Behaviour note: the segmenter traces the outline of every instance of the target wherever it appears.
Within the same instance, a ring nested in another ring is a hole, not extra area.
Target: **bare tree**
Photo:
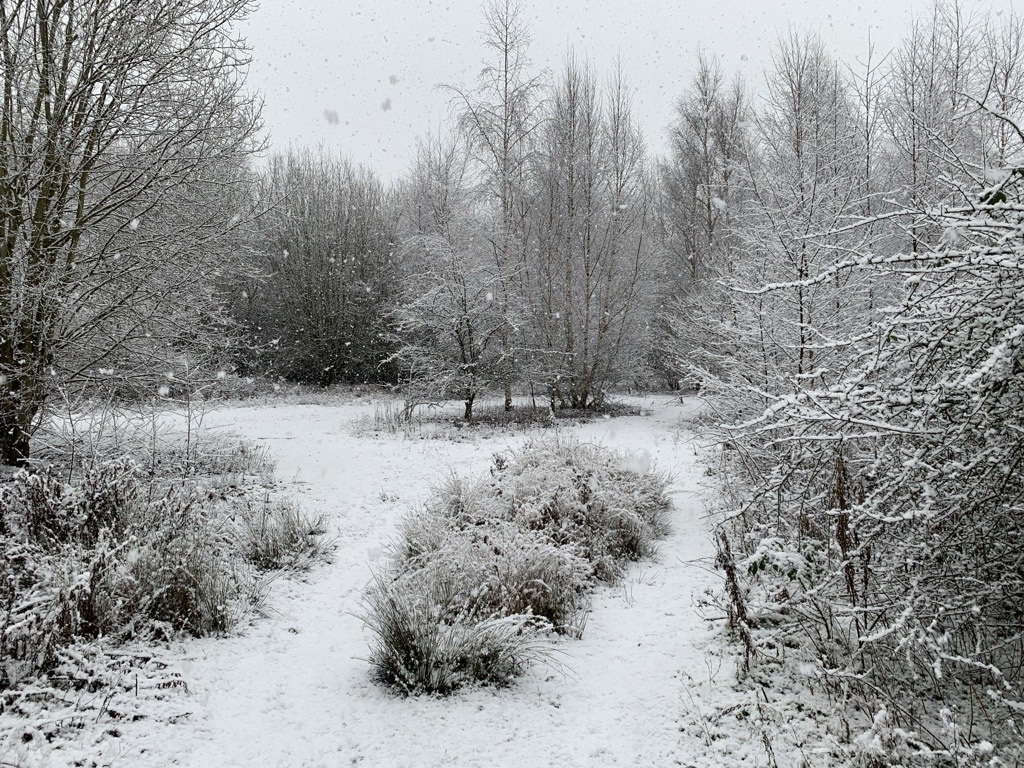
[[[29,457],[29,438],[47,398],[53,378],[78,376],[152,330],[145,326],[198,300],[187,289],[198,284],[197,257],[207,252],[234,223],[225,206],[180,208],[197,188],[230,190],[244,180],[243,161],[252,148],[259,109],[242,87],[247,51],[230,27],[253,6],[246,0],[6,0],[0,4],[0,83],[3,101],[0,128],[0,462],[22,465]]]
[[[670,131],[670,157],[659,166],[660,196],[658,223],[664,275],[660,295],[658,364],[674,386],[693,368],[720,370],[715,358],[721,358],[729,344],[729,334],[718,333],[728,322],[729,301],[722,298],[720,281],[729,279],[736,243],[734,213],[741,208],[746,192],[744,170],[750,106],[744,83],[738,76],[728,83],[719,63],[701,53],[691,84],[676,104],[676,120]]]
[[[730,232],[730,213],[739,201],[744,144],[743,130],[749,115],[749,101],[742,81],[738,77],[728,83],[719,63],[701,52],[690,88],[676,103],[676,121],[670,131],[671,157],[660,168],[666,201],[665,226],[668,231],[667,244],[672,250],[669,272],[674,286],[681,289],[693,289],[703,283],[705,270],[711,270]]]
[[[529,204],[526,183],[527,164],[539,118],[537,92],[540,86],[539,77],[531,76],[527,50],[530,40],[522,6],[514,0],[491,0],[485,7],[485,42],[493,52],[495,61],[483,70],[477,90],[472,92],[450,86],[460,105],[460,124],[472,148],[482,183],[481,192],[487,204],[479,211],[487,220],[487,231],[494,260],[499,270],[499,284],[496,299],[503,315],[503,326],[500,332],[505,409],[512,408],[512,384],[517,374],[516,348],[520,324],[518,318],[521,301],[519,287],[527,237],[524,231]]]
[[[601,405],[607,387],[619,380],[627,367],[635,371],[650,335],[647,326],[654,264],[650,240],[651,194],[643,142],[633,121],[629,93],[620,69],[612,77],[603,100],[594,71],[570,54],[550,100],[534,174],[537,194],[530,227],[535,245],[531,248],[529,293],[535,375],[549,388],[554,404],[583,409]]]
[[[834,60],[828,56],[818,38],[791,33],[780,40],[775,53],[775,70],[769,75],[764,104],[755,119],[754,147],[747,153],[747,176],[750,198],[738,223],[742,254],[732,284],[742,289],[733,293],[733,331],[739,345],[732,356],[733,378],[762,392],[796,391],[829,374],[834,336],[865,308],[859,289],[837,282],[809,284],[806,280],[844,257],[856,236],[830,235],[860,209],[862,148],[855,104]],[[779,282],[794,286],[789,291],[746,293],[746,289]]]
[[[916,21],[900,47],[893,52],[883,114],[891,156],[890,163],[895,188],[902,206],[921,212],[939,201],[941,194],[953,203],[956,187],[970,182],[972,172],[962,163],[980,160],[983,150],[976,120],[956,119],[971,106],[966,95],[982,93],[988,74],[981,65],[985,55],[980,47],[978,21],[969,15],[959,0],[936,2],[927,16]],[[926,250],[936,244],[941,233],[925,224],[927,217],[917,218],[908,233],[911,251]],[[956,180],[948,186],[943,179]]]
[[[402,231],[405,291],[392,315],[398,348],[393,357],[408,379],[409,401],[455,396],[464,402],[464,419],[472,420],[474,403],[479,393],[505,380],[500,341],[505,319],[496,296],[501,287],[501,272],[489,254],[490,246],[475,217],[474,195],[467,182],[468,157],[464,145],[453,139],[429,138],[420,143],[415,166],[403,194]]]

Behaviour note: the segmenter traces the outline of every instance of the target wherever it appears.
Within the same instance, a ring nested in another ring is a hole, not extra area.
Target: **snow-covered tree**
[[[506,317],[497,297],[501,289],[502,272],[492,257],[490,239],[479,223],[475,192],[469,183],[467,147],[455,139],[430,138],[420,142],[415,165],[403,189],[401,229],[404,268],[403,291],[391,316],[397,350],[392,358],[405,378],[410,402],[449,397],[462,399],[465,419],[472,420],[474,401],[482,391],[505,384],[502,338]]]
[[[224,234],[239,222],[227,205],[199,206],[213,186],[220,186],[222,203],[247,177],[243,170],[257,126],[257,107],[242,86],[248,51],[230,27],[253,7],[248,0],[4,0],[0,5],[0,255],[0,462],[21,465],[29,456],[29,439],[55,380],[78,376],[105,364],[120,349],[166,332],[165,344],[177,343],[172,326],[159,324],[166,317],[182,318],[209,304],[206,256],[217,253]]]
[[[594,70],[569,55],[549,101],[533,173],[536,195],[530,219],[531,243],[527,287],[534,378],[549,389],[553,402],[562,407],[586,409],[602,403],[607,388],[624,377],[626,370],[636,372],[650,338],[649,322],[653,293],[654,260],[650,235],[652,198],[643,141],[633,119],[629,91],[621,71],[615,71],[604,94],[599,90]]]
[[[719,370],[715,360],[728,340],[717,334],[726,324],[729,301],[721,299],[722,281],[729,278],[737,244],[734,216],[745,197],[746,181],[743,172],[749,132],[750,102],[744,83],[738,77],[728,82],[719,62],[701,53],[691,83],[676,103],[676,118],[670,130],[670,156],[659,167],[660,193],[657,221],[663,274],[659,294],[657,363],[674,385],[687,378],[692,367]],[[709,322],[708,314],[716,315],[715,322]]]
[[[836,62],[828,55],[818,37],[791,32],[778,41],[762,104],[755,113],[744,158],[744,200],[732,217],[734,247],[727,271],[719,280],[731,289],[717,298],[702,316],[716,344],[702,353],[707,360],[705,380],[712,385],[718,407],[732,419],[763,408],[769,395],[797,391],[835,378],[843,353],[838,341],[851,324],[868,322],[872,304],[871,286],[862,275],[835,274],[828,280],[810,280],[864,244],[865,232],[847,226],[863,213],[863,152],[856,104]],[[764,286],[786,286],[775,290],[764,290]]]
[[[390,353],[387,315],[397,293],[398,253],[394,204],[384,186],[371,172],[323,151],[295,150],[273,156],[260,182],[261,205],[268,210],[257,223],[253,253],[257,277],[238,289],[247,296],[236,304],[258,344],[268,369],[293,380],[328,385],[336,381],[351,383],[382,380],[388,373],[380,366]]]
[[[921,152],[939,178],[921,180],[916,205],[875,214],[838,217],[824,242],[840,244],[827,259],[808,260],[806,271],[776,274],[742,295],[784,318],[795,295],[825,296],[829,304],[809,303],[810,361],[789,388],[747,384],[732,391],[742,420],[725,428],[729,449],[723,458],[735,505],[728,528],[733,548],[722,546],[722,558],[734,566],[733,617],[742,615],[746,641],[755,655],[795,640],[835,689],[853,695],[870,716],[884,709],[884,721],[899,727],[887,748],[962,754],[983,738],[1012,750],[1020,745],[1012,718],[1022,705],[1024,556],[1021,464],[1024,459],[1024,345],[1024,137],[1018,71],[1002,59],[972,63],[995,73],[979,93],[952,93],[961,110],[931,124],[934,152]],[[837,297],[855,297],[840,326],[821,314]],[[961,708],[980,701],[969,732],[956,729]],[[1019,19],[1009,18],[999,51],[1013,50]],[[854,232],[876,232],[892,221],[899,236],[851,238]],[[898,60],[890,87],[905,94]],[[759,327],[793,333],[798,326],[768,322]],[[817,228],[795,242],[823,242]],[[910,168],[897,152],[895,170]],[[863,297],[872,296],[876,305],[864,308]]]
[[[530,72],[530,62],[527,54],[530,38],[524,7],[514,0],[492,0],[485,5],[485,42],[495,58],[482,70],[476,90],[448,87],[456,95],[460,126],[472,150],[473,174],[480,182],[478,215],[485,227],[499,278],[495,299],[504,319],[499,333],[505,409],[512,408],[512,383],[519,374],[518,347],[520,343],[522,297],[520,289],[526,243],[524,228],[530,200],[526,190],[527,165],[539,119],[538,91],[542,81]]]

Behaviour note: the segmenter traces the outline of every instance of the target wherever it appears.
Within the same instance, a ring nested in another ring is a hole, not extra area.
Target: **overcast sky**
[[[486,60],[481,0],[261,0],[259,9],[240,29],[253,49],[249,83],[265,97],[264,117],[272,149],[322,144],[367,165],[389,180],[400,176],[409,165],[417,138],[446,120],[449,99],[437,84],[473,85]],[[582,0],[553,2],[522,0],[533,36],[529,54],[536,68],[556,69],[569,46],[589,58],[601,74],[620,56],[634,94],[636,112],[651,150],[662,153],[673,102],[686,86],[699,47],[720,57],[727,71],[740,70],[755,87],[761,82],[774,39],[790,25],[815,30],[838,57],[852,64],[866,58],[869,36],[880,54],[894,47],[914,16],[928,12],[932,0]],[[968,12],[1008,11],[1016,0],[961,0]]]

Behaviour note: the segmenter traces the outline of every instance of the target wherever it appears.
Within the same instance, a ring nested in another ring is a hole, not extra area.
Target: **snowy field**
[[[641,400],[645,414],[556,427],[581,439],[632,453],[674,476],[672,530],[655,560],[634,565],[619,586],[599,589],[582,640],[558,640],[560,668],[536,666],[509,688],[466,690],[448,698],[401,698],[373,681],[367,661],[369,636],[361,621],[363,589],[383,562],[399,521],[445,474],[475,475],[486,472],[493,453],[521,445],[530,432],[452,429],[445,439],[371,431],[378,403],[359,399],[319,404],[262,403],[218,408],[205,415],[203,429],[232,433],[267,446],[277,465],[277,481],[309,511],[327,513],[337,546],[332,561],[300,577],[281,577],[270,588],[267,617],[257,618],[232,637],[184,642],[168,651],[191,689],[163,704],[163,715],[100,732],[101,722],[84,729],[82,749],[21,756],[25,763],[57,764],[75,752],[92,754],[104,765],[153,767],[302,766],[653,766],[722,764],[692,727],[697,688],[729,688],[735,677],[710,653],[722,640],[695,608],[701,594],[718,585],[703,497],[699,442],[684,426],[698,405],[666,397]],[[743,733],[727,738],[738,764],[765,764],[741,747]]]

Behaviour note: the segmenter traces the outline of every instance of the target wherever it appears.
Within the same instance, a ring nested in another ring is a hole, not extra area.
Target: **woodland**
[[[163,482],[154,451],[147,466],[118,459],[87,466],[46,438],[59,416],[137,402],[151,407],[266,395],[289,386],[386,388],[402,398],[401,418],[452,400],[466,425],[529,411],[537,419],[615,413],[617,394],[655,391],[701,399],[706,473],[716,489],[714,538],[720,587],[715,600],[748,680],[768,681],[793,658],[805,666],[806,682],[859,716],[858,764],[1014,765],[1024,739],[1024,15],[975,12],[955,0],[940,1],[913,22],[896,48],[838,62],[814,33],[794,28],[777,38],[763,83],[746,83],[705,51],[676,99],[667,154],[653,157],[640,130],[626,71],[596,72],[583,51],[569,51],[552,72],[532,66],[527,12],[513,0],[492,0],[481,9],[487,65],[474,82],[445,84],[454,108],[446,126],[421,138],[406,174],[390,183],[335,149],[274,149],[263,140],[259,99],[244,83],[250,53],[233,26],[254,8],[249,0],[3,0],[0,7],[0,459],[11,480],[0,493],[0,685],[4,689],[65,664],[58,650],[79,638],[142,632],[140,614],[172,633],[207,634],[231,624],[213,605],[189,607],[189,589],[144,591],[140,574],[158,580],[188,557],[216,563],[217,589],[245,593],[210,542],[202,500]],[[321,524],[291,506],[249,502],[243,561],[277,565],[318,552]],[[147,530],[159,565],[101,589],[102,568]],[[57,562],[75,562],[82,580],[46,592]],[[32,612],[42,593],[60,595],[51,624]],[[663,500],[651,489],[650,516],[642,525],[658,529]],[[174,465],[188,475],[198,460],[186,451]],[[414,689],[399,665],[384,675]],[[466,527],[438,516],[415,524]],[[522,644],[522,623],[500,630]],[[587,454],[614,481],[615,467]],[[491,474],[514,485],[502,464]]]

